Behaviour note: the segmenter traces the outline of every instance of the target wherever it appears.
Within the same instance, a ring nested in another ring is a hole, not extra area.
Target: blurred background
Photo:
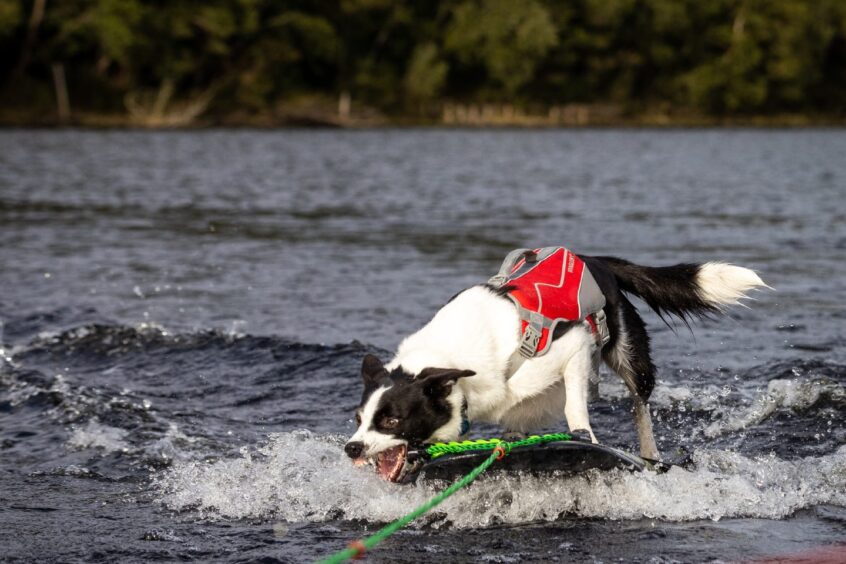
[[[842,124],[846,118],[846,3],[841,0],[589,0],[563,1],[455,0],[400,2],[385,0],[272,1],[268,0],[61,0],[0,0],[0,123],[23,125],[50,124],[164,126],[217,125],[321,125],[366,126],[389,124],[518,125],[718,124]]]

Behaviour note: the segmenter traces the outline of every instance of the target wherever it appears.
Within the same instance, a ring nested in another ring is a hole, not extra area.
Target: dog
[[[581,261],[601,293],[604,339],[598,340],[592,326],[577,319],[550,331],[548,349],[541,355],[522,358],[518,353],[524,344],[520,309],[505,288],[491,283],[470,287],[453,297],[423,328],[404,339],[387,365],[370,353],[364,357],[361,368],[364,390],[355,415],[357,429],[345,446],[345,453],[359,464],[371,461],[388,481],[399,478],[409,446],[458,440],[466,432],[469,421],[499,424],[507,435],[518,435],[558,423],[564,417],[572,435],[598,443],[588,417],[589,393],[601,361],[622,378],[634,400],[633,412],[642,458],[657,460],[660,456],[654,439],[648,400],[655,384],[655,369],[650,352],[650,338],[644,323],[628,296],[637,296],[660,316],[673,315],[687,324],[690,319],[719,313],[748,295],[749,290],[768,287],[753,270],[721,262],[654,267],[643,266],[615,257],[573,255],[569,261]]]

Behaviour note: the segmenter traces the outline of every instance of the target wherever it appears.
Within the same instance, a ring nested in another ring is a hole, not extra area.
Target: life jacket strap
[[[526,248],[521,248],[510,251],[505,258],[497,274],[492,277],[488,280],[488,284],[498,288],[505,284],[505,283],[513,272],[515,267],[522,259],[533,263],[537,256],[534,250]]]
[[[530,322],[526,327],[523,333],[520,344],[519,349],[520,354],[525,358],[531,358],[535,356],[542,334],[542,323]]]
[[[607,318],[603,308],[599,311],[589,315],[585,319],[585,321],[588,325],[597,342],[598,347],[601,349],[610,341],[610,333],[607,324]]]
[[[603,308],[593,314],[594,322],[596,326],[599,339],[599,347],[602,348],[610,341],[610,332],[607,323],[607,317]]]

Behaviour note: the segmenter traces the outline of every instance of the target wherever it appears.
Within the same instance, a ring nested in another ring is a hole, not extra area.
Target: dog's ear
[[[370,354],[366,354],[363,360],[361,370],[361,374],[365,384],[377,383],[388,374],[387,371],[381,361],[374,355]]]
[[[475,372],[467,370],[432,368],[424,368],[416,378],[423,385],[425,394],[433,399],[438,398],[445,398],[451,393],[453,386],[458,379],[475,375]]]

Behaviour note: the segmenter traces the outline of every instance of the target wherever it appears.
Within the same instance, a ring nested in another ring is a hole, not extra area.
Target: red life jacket
[[[520,353],[527,358],[544,354],[551,344],[553,331],[559,323],[587,322],[602,347],[609,338],[603,310],[605,298],[585,263],[575,254],[563,247],[546,247],[532,250],[524,249],[513,251],[507,256],[498,274],[488,282],[492,285],[505,288],[507,296],[516,304],[521,320],[521,338]]]

